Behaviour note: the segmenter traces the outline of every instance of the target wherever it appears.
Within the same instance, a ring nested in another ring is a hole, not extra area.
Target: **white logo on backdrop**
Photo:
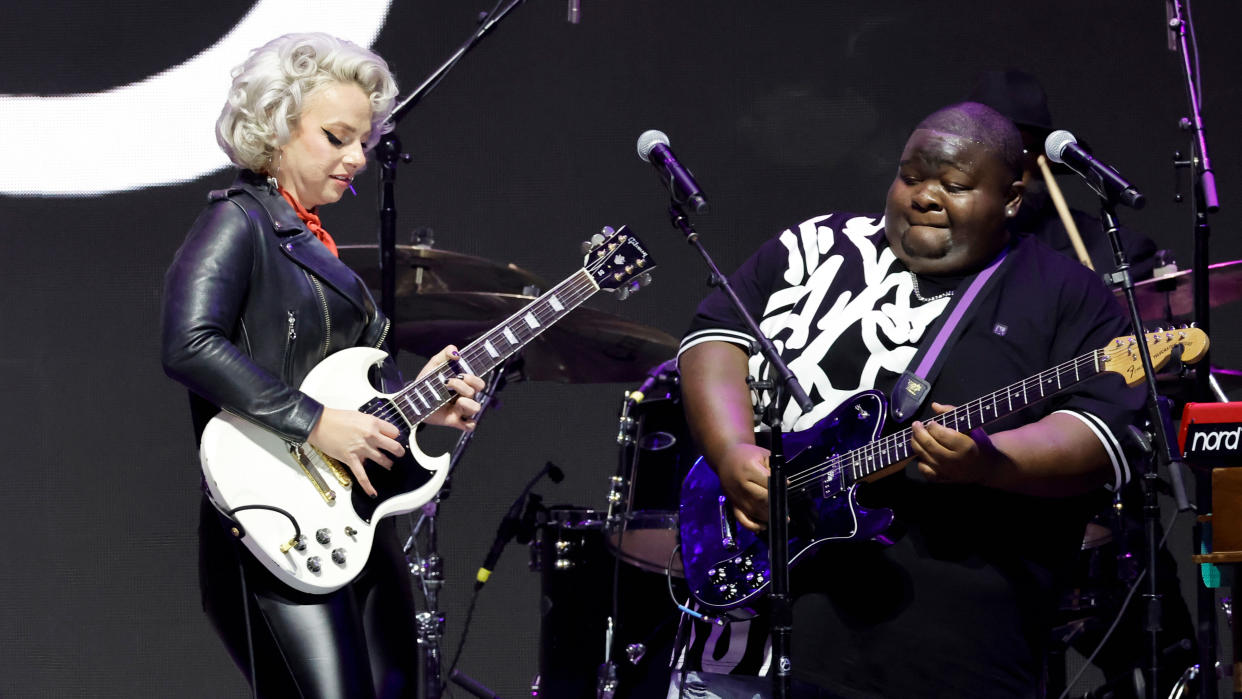
[[[283,33],[321,30],[369,47],[373,43],[386,18],[391,0],[258,0],[241,21],[215,44],[181,64],[140,81],[101,92],[48,97],[0,95],[6,133],[22,135],[5,143],[5,151],[10,167],[0,168],[0,193],[41,196],[98,194],[192,180],[230,165],[214,139],[214,126],[227,94],[231,69],[243,61],[252,49]]]

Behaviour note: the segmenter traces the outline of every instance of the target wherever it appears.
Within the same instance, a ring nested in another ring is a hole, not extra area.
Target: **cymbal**
[[[656,329],[587,307],[578,307],[524,347],[522,377],[531,380],[582,383],[631,382],[645,378],[649,369],[675,355],[678,343],[674,337]],[[398,297],[393,340],[398,348],[430,357],[449,343],[463,348],[535,299],[523,295],[479,292],[430,293]]]
[[[1144,320],[1161,320],[1191,316],[1193,312],[1193,297],[1192,270],[1183,270],[1172,274],[1135,283],[1135,291],[1140,313]],[[1242,259],[1209,265],[1209,303],[1213,308],[1242,299]],[[1119,288],[1114,292],[1124,306],[1125,300],[1123,292]]]
[[[399,297],[411,294],[436,293],[455,291],[482,291],[520,293],[527,286],[535,286],[542,290],[549,288],[547,282],[538,276],[511,263],[504,265],[474,256],[424,246],[398,245],[394,250],[396,274],[395,295]],[[381,282],[379,251],[377,245],[342,245],[338,247],[341,260],[358,274],[371,289],[379,289]]]

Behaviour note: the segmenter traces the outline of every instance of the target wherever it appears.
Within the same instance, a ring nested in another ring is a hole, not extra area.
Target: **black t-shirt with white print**
[[[1034,697],[1047,633],[1054,620],[1058,586],[1073,565],[1090,512],[1101,495],[1066,498],[1034,498],[974,486],[929,484],[911,468],[863,488],[865,503],[894,508],[897,518],[884,543],[828,544],[794,568],[794,674],[845,696],[935,696]],[[781,411],[785,429],[807,429],[857,391],[875,388],[887,394],[950,301],[948,296],[961,280],[912,276],[887,245],[882,218],[838,213],[812,218],[768,241],[730,277],[731,284],[816,404],[806,416],[791,403]],[[1130,334],[1120,307],[1096,275],[1028,236],[1017,239],[993,291],[975,301],[971,319],[948,356],[919,417],[928,417],[932,400],[957,406],[1107,344],[1112,338]],[[990,432],[1013,428],[1059,410],[1082,420],[1100,440],[1114,469],[1113,488],[1130,477],[1121,438],[1142,409],[1143,391],[1126,388],[1118,375],[1110,374],[1083,383],[1057,397],[989,426]],[[721,629],[697,622],[678,661],[690,669],[751,674],[768,671],[762,620]],[[721,292],[702,301],[680,351],[708,340],[750,345],[751,337]],[[751,375],[766,377],[766,361],[752,355]]]

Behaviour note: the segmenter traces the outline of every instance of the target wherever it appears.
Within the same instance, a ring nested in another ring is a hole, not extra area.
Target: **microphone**
[[[1045,150],[1047,158],[1053,162],[1066,165],[1086,180],[1088,185],[1098,194],[1109,201],[1118,202],[1135,209],[1141,209],[1145,204],[1145,197],[1113,168],[1096,159],[1079,145],[1071,132],[1059,130],[1051,133],[1045,141]]]
[[[505,546],[518,532],[521,521],[520,514],[529,492],[546,473],[555,484],[563,480],[564,474],[561,469],[549,461],[526,485],[511,506],[499,525],[495,539],[482,565],[476,574],[475,590],[480,589],[488,580]]]
[[[687,204],[697,213],[708,213],[708,204],[704,194],[689,171],[680,164],[669,147],[669,139],[664,133],[657,130],[649,130],[640,135],[637,144],[638,155],[644,162],[648,162],[655,166],[662,179],[669,188],[674,201],[680,204]]]
[[[629,392],[627,399],[632,406],[642,402],[645,398],[647,393],[653,389],[659,382],[671,380],[675,381],[678,376],[676,357],[664,362],[652,370],[636,390]]]
[[[580,20],[580,0],[568,0],[567,18],[569,23],[577,25]]]

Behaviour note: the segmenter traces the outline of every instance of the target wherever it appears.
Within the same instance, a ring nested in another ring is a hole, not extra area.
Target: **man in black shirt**
[[[769,241],[731,277],[735,289],[817,405],[804,416],[791,403],[782,412],[785,429],[804,430],[857,391],[875,388],[887,394],[935,323],[974,275],[996,263],[995,281],[969,305],[969,315],[912,427],[914,462],[863,491],[876,504],[893,508],[898,519],[883,543],[829,544],[794,570],[794,671],[806,696],[925,696],[1036,697],[1056,586],[1072,564],[1092,502],[1130,477],[1121,438],[1143,401],[1114,374],[1080,384],[1051,400],[965,435],[927,418],[1106,345],[1113,337],[1129,334],[1120,308],[1097,276],[1029,237],[1012,236],[1006,226],[1017,214],[1023,196],[1021,139],[1011,122],[984,105],[967,102],[942,109],[924,120],[908,139],[882,217],[832,214],[811,219]],[[739,523],[757,531],[766,519],[767,450],[756,445],[748,375],[767,376],[764,360],[749,356],[750,335],[718,292],[703,301],[679,354],[684,405],[692,432],[718,476]],[[749,657],[759,673],[769,664],[752,653],[720,648],[723,634],[698,627],[687,644],[703,661]],[[755,696],[712,692],[710,680],[703,692],[686,696]],[[689,653],[682,652],[683,667],[695,671]]]
[[[1117,505],[1095,516],[1100,525],[1084,539],[1083,569],[1064,605],[1067,624],[1055,634],[1058,640],[1087,656],[1092,655],[1118,610],[1126,588],[1138,573],[1133,569],[1144,551],[1141,479],[1135,478],[1120,492]],[[1035,160],[1044,150],[1045,139],[1055,128],[1045,89],[1035,77],[1021,70],[982,72],[967,99],[985,104],[1012,120],[1022,136],[1024,148],[1023,179],[1025,190],[1022,205],[1008,228],[1016,234],[1033,236],[1066,256],[1077,259],[1064,221],[1053,206],[1045,176]],[[1175,680],[1195,661],[1193,624],[1185,599],[1180,590],[1175,560],[1166,547],[1159,550],[1157,583],[1163,599],[1159,647],[1163,649],[1160,668],[1161,694],[1167,694]],[[1149,637],[1145,631],[1144,604],[1131,604],[1123,621],[1094,660],[1119,698],[1143,694],[1134,686],[1133,669],[1149,665]],[[1162,266],[1174,262],[1167,250],[1158,250],[1155,242],[1139,232],[1123,227],[1118,231],[1135,281],[1147,280]],[[1111,247],[1098,218],[1070,206],[1067,210],[1079,233],[1096,273],[1114,272],[1115,262]],[[1050,676],[1056,679],[1060,658],[1050,658]],[[1048,164],[1053,173],[1070,171],[1062,166]],[[1164,530],[1157,524],[1159,537]],[[1062,688],[1050,686],[1051,692]]]

